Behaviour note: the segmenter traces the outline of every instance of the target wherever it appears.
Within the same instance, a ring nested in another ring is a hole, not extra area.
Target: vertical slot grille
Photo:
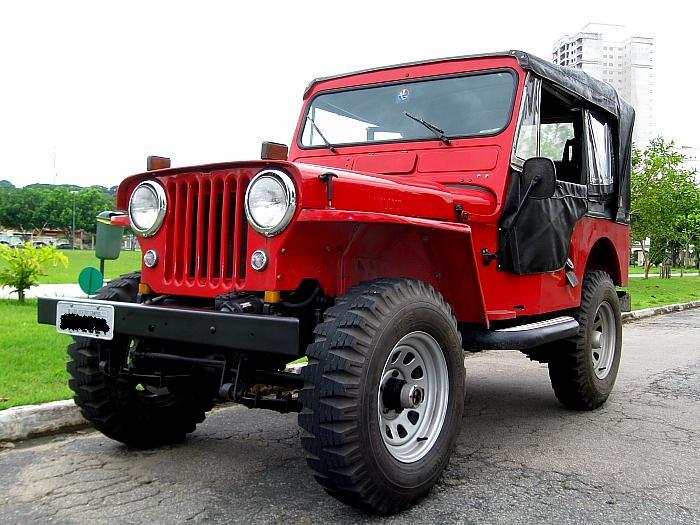
[[[167,284],[230,288],[234,281],[245,279],[247,245],[246,232],[247,226],[244,215],[243,192],[239,190],[240,183],[232,173],[222,174],[188,174],[175,176],[167,180],[166,186],[169,202],[169,212],[166,253],[164,264],[164,277]]]

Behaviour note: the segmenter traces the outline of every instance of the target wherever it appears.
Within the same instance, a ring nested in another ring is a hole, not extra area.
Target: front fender
[[[327,232],[333,232],[333,242],[328,244],[326,261],[328,265],[320,271],[319,279],[331,295],[341,295],[357,283],[383,277],[414,278],[430,284],[440,292],[451,306],[458,320],[488,326],[485,304],[477,270],[477,264],[469,224],[439,221],[372,212],[358,212],[328,209],[312,210],[301,210],[297,220],[296,235],[321,237]],[[294,254],[290,253],[287,259],[292,266]],[[295,241],[291,238],[288,246],[295,246]]]

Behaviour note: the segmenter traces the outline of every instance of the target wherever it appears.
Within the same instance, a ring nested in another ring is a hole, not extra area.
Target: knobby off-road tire
[[[303,409],[298,422],[303,429],[302,443],[317,480],[329,494],[343,502],[362,509],[387,514],[401,511],[428,493],[448,463],[460,426],[464,403],[464,357],[456,321],[449,306],[438,292],[425,283],[404,279],[382,279],[357,285],[325,312],[324,321],[315,328],[315,341],[307,348],[308,364],[303,370],[305,385],[301,392]]]
[[[108,437],[134,447],[145,448],[183,441],[186,434],[195,430],[196,424],[204,420],[206,411],[212,408],[213,400],[205,395],[203,389],[184,387],[175,391],[144,389],[137,389],[136,385],[104,375],[99,368],[99,363],[113,348],[123,352],[131,342],[130,338],[116,335],[113,341],[96,340],[87,338],[78,338],[67,348],[71,359],[66,366],[71,377],[69,384],[74,393],[74,399],[85,417],[101,432]],[[95,298],[107,301],[136,302],[140,277],[140,271],[116,278],[100,290]]]
[[[579,332],[571,339],[563,342],[552,354],[549,364],[549,373],[553,389],[558,400],[568,408],[578,410],[592,410],[598,408],[606,401],[612,390],[618,372],[622,346],[622,327],[619,301],[614,284],[607,273],[600,271],[590,271],[585,274],[582,287],[582,302],[574,315],[580,325]]]

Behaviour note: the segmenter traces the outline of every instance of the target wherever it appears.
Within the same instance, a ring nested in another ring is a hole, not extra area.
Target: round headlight
[[[162,224],[164,219],[167,207],[167,200],[165,192],[162,186],[154,181],[146,181],[139,184],[132,193],[129,202],[129,216],[132,227],[136,233],[144,237],[148,237],[153,235],[158,231]]]
[[[290,222],[296,208],[296,194],[294,185],[291,178],[285,173],[277,170],[263,170],[255,176],[246,190],[245,203],[246,217],[252,227],[261,234],[268,236],[272,236],[282,232]]]

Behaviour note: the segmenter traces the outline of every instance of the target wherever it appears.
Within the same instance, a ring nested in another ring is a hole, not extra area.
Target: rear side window
[[[612,132],[610,124],[599,115],[588,111],[586,115],[587,141],[587,157],[589,188],[589,193],[600,194],[606,194],[612,191],[614,182],[613,175],[613,153]]]

